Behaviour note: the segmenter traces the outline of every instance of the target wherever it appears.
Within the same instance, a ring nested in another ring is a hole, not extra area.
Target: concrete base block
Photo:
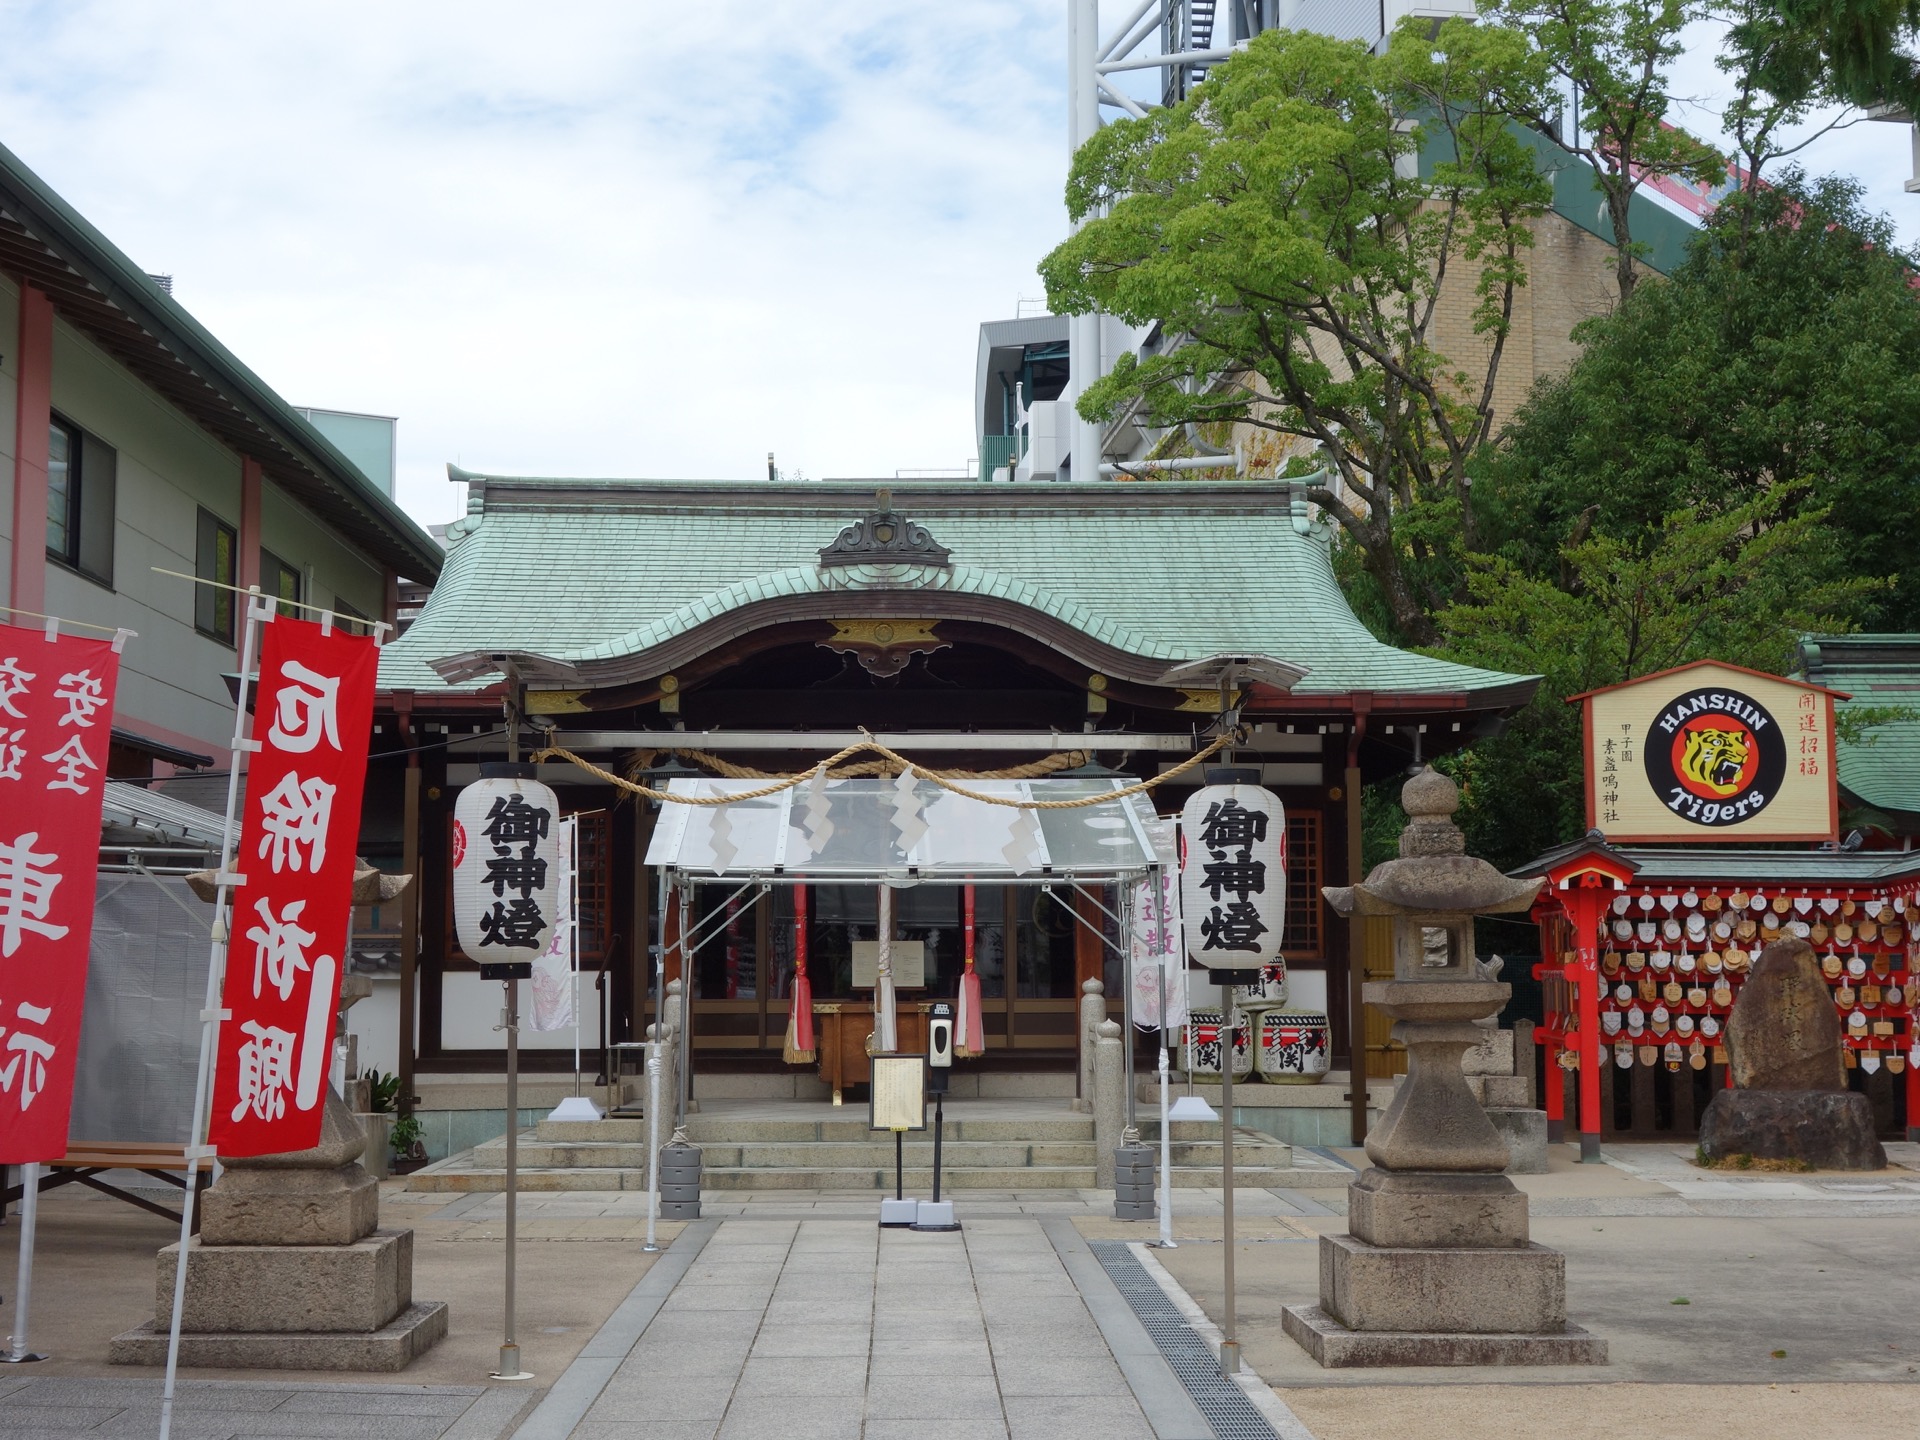
[[[1507,1248],[1379,1248],[1347,1234],[1322,1234],[1320,1241],[1320,1298],[1323,1309],[1350,1329],[1371,1332],[1436,1332],[1446,1334],[1558,1334],[1565,1330],[1565,1257],[1558,1252],[1536,1244]]]
[[[1602,1365],[1607,1364],[1607,1342],[1572,1323],[1552,1334],[1526,1333],[1360,1332],[1346,1327],[1319,1306],[1288,1306],[1283,1309],[1282,1321],[1285,1332],[1323,1367]]]
[[[961,1228],[955,1216],[953,1202],[943,1200],[938,1202],[928,1201],[918,1201],[916,1207],[916,1217],[912,1229],[924,1231],[955,1231]]]
[[[1508,1143],[1510,1156],[1506,1174],[1538,1174],[1547,1172],[1547,1119],[1544,1111],[1539,1109],[1498,1107],[1490,1106],[1486,1113],[1494,1128]]]
[[[880,1226],[891,1228],[912,1226],[918,1218],[919,1202],[914,1198],[898,1199],[888,1198],[881,1201],[879,1220]]]
[[[210,1246],[195,1237],[189,1251],[184,1330],[191,1332],[283,1332],[370,1333],[381,1329],[411,1303],[412,1230],[382,1231],[348,1246]],[[158,1253],[155,1321],[163,1330],[170,1325],[179,1245],[175,1242]]]
[[[443,1300],[413,1303],[386,1325],[369,1333],[350,1334],[305,1332],[257,1333],[182,1333],[179,1363],[185,1366],[207,1368],[398,1372],[446,1337],[449,1309]],[[150,1322],[109,1341],[109,1364],[164,1366],[170,1334],[165,1323]]]
[[[378,1222],[378,1183],[356,1162],[328,1170],[231,1167],[203,1197],[201,1237],[210,1246],[348,1246],[372,1233]]]
[[[1529,1241],[1528,1201],[1505,1176],[1430,1172],[1390,1172],[1370,1167],[1349,1188],[1349,1234],[1370,1246],[1401,1249],[1519,1248]]]

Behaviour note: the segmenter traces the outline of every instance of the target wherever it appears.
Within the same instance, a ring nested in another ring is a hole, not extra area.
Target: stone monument
[[[1504,1174],[1510,1152],[1468,1087],[1461,1060],[1486,1034],[1476,1022],[1501,1010],[1512,988],[1487,976],[1474,957],[1473,916],[1528,910],[1542,881],[1514,880],[1464,852],[1464,838],[1452,819],[1460,799],[1454,782],[1428,767],[1405,784],[1401,800],[1410,820],[1400,838],[1400,858],[1381,864],[1358,886],[1325,888],[1328,902],[1344,917],[1390,916],[1394,940],[1394,979],[1366,983],[1364,999],[1394,1018],[1393,1036],[1407,1046],[1410,1072],[1364,1147],[1374,1165],[1350,1186],[1349,1234],[1320,1237],[1320,1304],[1285,1307],[1282,1325],[1323,1366],[1605,1363],[1606,1343],[1566,1321],[1564,1256],[1530,1241],[1527,1199]]]
[[[447,1304],[413,1301],[411,1271],[413,1231],[378,1229],[378,1184],[358,1162],[365,1143],[364,1130],[328,1086],[319,1144],[307,1151],[224,1161],[220,1180],[203,1196],[201,1233],[190,1243],[180,1358],[184,1365],[229,1368],[397,1371],[445,1337]],[[110,1342],[111,1364],[165,1364],[179,1247],[176,1242],[159,1252],[156,1319]]]
[[[1885,1168],[1887,1155],[1875,1135],[1873,1111],[1868,1096],[1847,1091],[1840,1020],[1811,948],[1804,939],[1785,938],[1767,947],[1740,990],[1725,1031],[1734,1088],[1716,1093],[1702,1117],[1698,1141],[1703,1158],[1715,1161],[1742,1154],[1766,1159],[1797,1160],[1820,1169],[1868,1170]]]

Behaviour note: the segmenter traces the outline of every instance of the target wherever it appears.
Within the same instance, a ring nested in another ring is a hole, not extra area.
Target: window
[[[261,582],[264,593],[280,602],[279,612],[283,617],[292,618],[298,615],[298,606],[302,599],[300,572],[264,548],[261,552]]]
[[[221,589],[214,586],[233,586],[236,582],[237,547],[235,530],[202,508],[197,518],[196,576],[216,584],[195,586],[195,627],[200,633],[231,646],[235,639],[236,596],[231,589]]]
[[[334,606],[335,615],[359,622],[362,628],[354,633],[371,633],[372,620],[368,615],[336,592]]]
[[[117,457],[114,448],[57,416],[50,425],[46,546],[50,559],[111,586]]]

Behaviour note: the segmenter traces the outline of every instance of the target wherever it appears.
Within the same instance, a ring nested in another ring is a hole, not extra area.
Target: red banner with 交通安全
[[[47,630],[0,625],[0,817],[0,948],[0,1165],[45,1162],[65,1155],[92,927],[102,805],[119,657],[117,642],[78,638]]]
[[[228,924],[229,942],[208,1142],[224,1157],[301,1151],[318,1143],[346,944],[378,650],[373,640],[282,617],[264,625],[253,729],[259,748],[249,768]]]

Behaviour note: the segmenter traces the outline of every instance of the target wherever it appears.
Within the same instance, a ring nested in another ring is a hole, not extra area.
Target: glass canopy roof
[[[645,863],[694,875],[767,879],[1036,881],[1068,877],[1104,879],[1140,875],[1158,862],[1142,825],[1155,817],[1144,795],[1107,799],[1075,809],[1037,810],[975,801],[916,776],[908,782],[863,778],[806,782],[775,795],[711,807],[667,803],[653,834]],[[1132,782],[1122,777],[958,781],[979,794],[1027,801],[1074,799],[1121,790]],[[745,793],[764,787],[765,781],[705,778],[672,780],[669,793],[703,797]]]

